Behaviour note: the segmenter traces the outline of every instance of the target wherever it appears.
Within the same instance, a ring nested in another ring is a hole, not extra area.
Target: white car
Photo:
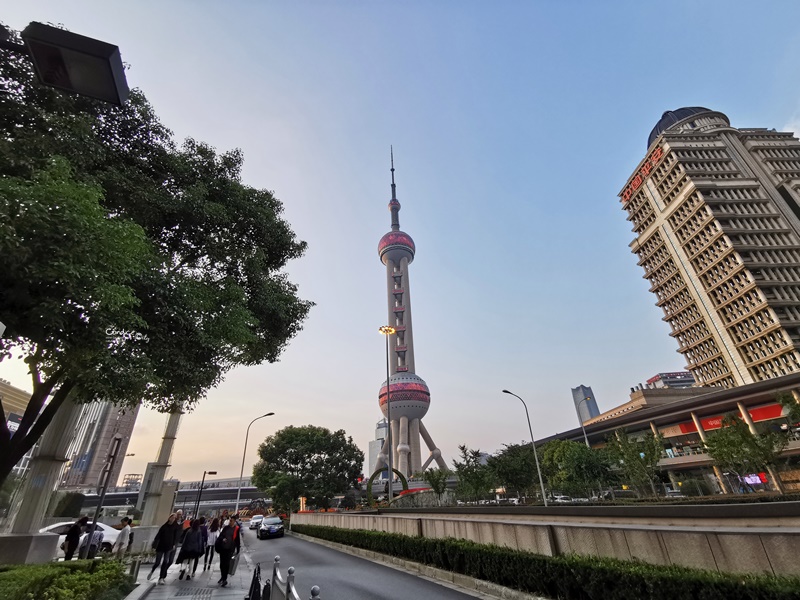
[[[64,552],[60,546],[65,542],[66,534],[75,521],[62,522],[50,525],[39,530],[39,533],[51,533],[59,536],[58,547],[56,559],[64,559]],[[104,524],[98,522],[97,528],[102,530],[104,536],[101,545],[101,551],[106,552],[111,552],[112,546],[116,541],[120,531]],[[82,543],[87,533],[81,534],[81,543]],[[84,531],[88,533],[88,527],[92,525],[90,521]],[[78,553],[76,550],[74,558],[78,558]]]
[[[253,515],[250,520],[249,523],[249,529],[258,529],[260,525],[264,518],[264,515]]]
[[[558,496],[554,496],[553,501],[556,503],[569,503],[573,502],[572,498],[568,496],[562,495],[556,495]]]

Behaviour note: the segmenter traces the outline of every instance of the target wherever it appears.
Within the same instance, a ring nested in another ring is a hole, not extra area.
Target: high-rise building
[[[391,351],[389,381],[384,383],[379,392],[379,403],[384,416],[390,421],[392,445],[392,467],[407,476],[425,470],[434,459],[441,469],[445,469],[446,465],[421,419],[427,413],[430,403],[430,391],[424,380],[415,373],[413,337],[409,277],[409,267],[415,256],[415,246],[411,236],[400,230],[399,217],[400,204],[396,196],[392,155],[391,173],[392,177],[392,197],[389,203],[391,215],[391,230],[381,238],[378,248],[380,259],[386,267],[387,281],[388,323],[397,332],[390,336]],[[383,468],[387,463],[389,448],[388,438],[381,451],[376,468]],[[431,452],[425,463],[421,464],[420,437],[424,440]],[[389,417],[389,404],[391,404],[391,417]]]
[[[376,424],[374,440],[369,442],[368,467],[368,474],[374,473],[384,444],[387,438],[387,432],[388,424],[385,418],[383,419]],[[383,472],[380,477],[381,479],[385,478]]]
[[[800,371],[800,159],[800,142],[791,134],[768,129],[733,128],[725,114],[700,107],[689,107],[666,112],[649,135],[646,154],[619,194],[636,236],[631,244],[653,292],[690,371],[699,386],[734,387]]]
[[[591,387],[580,385],[571,389],[574,404],[579,418],[581,422],[585,422],[599,415],[600,413]]]
[[[103,401],[95,401],[82,406],[77,429],[69,450],[70,461],[62,478],[62,485],[69,488],[91,489],[97,486],[102,471],[106,463],[108,451],[113,437],[118,434],[122,437],[117,459],[108,480],[112,487],[116,485],[120,475],[125,455],[139,410],[139,405],[133,408],[121,408],[109,402]]]

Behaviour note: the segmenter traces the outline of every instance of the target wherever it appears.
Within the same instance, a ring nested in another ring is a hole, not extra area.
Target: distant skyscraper
[[[368,465],[368,470],[367,477],[369,477],[376,469],[378,462],[379,456],[387,437],[387,431],[388,425],[386,419],[383,419],[376,424],[374,440],[369,442]],[[382,479],[386,478],[381,474]]]
[[[697,106],[666,112],[649,135],[647,153],[619,194],[636,237],[631,244],[653,292],[690,371],[699,385],[731,387],[769,379],[800,370],[800,159],[800,142],[791,134],[765,129],[735,129],[724,114]]]
[[[396,330],[396,334],[390,337],[391,348],[389,401],[391,405],[391,435],[393,443],[392,456],[393,467],[406,476],[423,471],[434,459],[442,470],[448,467],[421,420],[428,410],[430,402],[430,394],[427,384],[415,372],[409,277],[408,269],[415,256],[415,246],[411,236],[400,230],[399,217],[400,204],[397,199],[392,156],[392,197],[389,203],[391,214],[391,231],[381,238],[378,248],[380,259],[386,267],[387,279],[388,324]],[[379,393],[379,403],[384,416],[388,418],[387,385],[385,381]],[[384,468],[388,458],[388,438],[379,456],[376,468]],[[431,452],[425,463],[421,464],[420,435]]]
[[[599,415],[600,413],[591,387],[581,385],[571,389],[574,404],[580,420],[584,422]]]

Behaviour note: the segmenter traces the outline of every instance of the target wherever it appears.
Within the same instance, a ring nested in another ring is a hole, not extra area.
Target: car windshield
[[[264,517],[261,515],[254,515],[251,520],[255,521],[259,521],[263,519]]]
[[[280,518],[276,517],[271,517],[273,518],[268,518],[264,519],[264,524],[271,525],[277,525],[282,524],[282,520]]]

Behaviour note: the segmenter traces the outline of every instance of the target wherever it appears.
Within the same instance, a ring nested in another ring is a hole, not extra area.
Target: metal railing
[[[280,574],[280,557],[275,555],[272,578],[265,583],[262,590],[260,563],[255,565],[253,577],[248,594],[244,600],[300,600],[295,584],[294,567],[290,567],[285,578]],[[309,600],[321,600],[319,587],[314,585],[311,589],[311,596]]]

